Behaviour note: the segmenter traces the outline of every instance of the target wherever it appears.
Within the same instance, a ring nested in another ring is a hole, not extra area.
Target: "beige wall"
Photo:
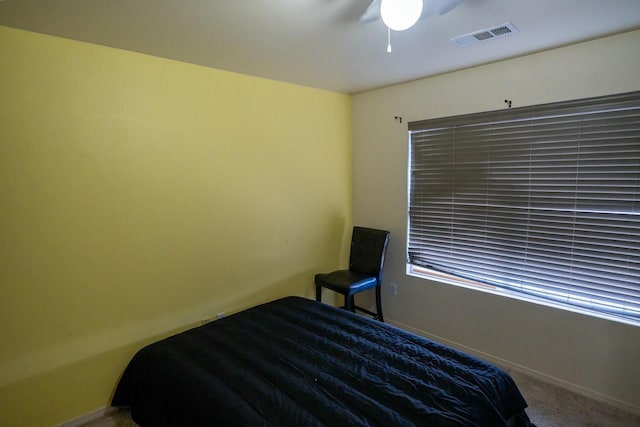
[[[611,403],[640,412],[640,328],[454,286],[428,282],[405,274],[407,183],[407,122],[418,120],[507,108],[504,99],[511,99],[515,107],[640,90],[640,30],[483,66],[356,95],[353,100],[353,223],[390,229],[391,234],[383,291],[385,317],[430,336],[441,338],[447,342]],[[393,297],[387,288],[390,281],[398,284],[398,295]],[[403,123],[394,120],[394,116],[403,116]]]
[[[107,405],[126,362],[143,343],[198,323],[200,319],[236,310],[285,295],[312,295],[313,274],[345,263],[344,243],[351,235],[351,99],[346,95],[266,80],[68,40],[0,27],[0,272],[0,426],[51,426]]]

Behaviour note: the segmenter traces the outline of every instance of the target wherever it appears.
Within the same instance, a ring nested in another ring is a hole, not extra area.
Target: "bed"
[[[477,358],[386,324],[327,305],[299,297],[287,297],[248,309],[146,346],[132,358],[117,386],[111,405],[130,408],[132,419],[142,426],[468,426],[529,426],[525,401],[511,377],[503,370]]]

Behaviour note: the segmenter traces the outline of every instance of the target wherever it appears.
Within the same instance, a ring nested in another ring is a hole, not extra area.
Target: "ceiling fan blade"
[[[380,17],[380,6],[381,0],[372,0],[370,4],[366,10],[360,18],[360,23],[369,23],[378,20]]]
[[[462,4],[464,0],[424,0],[423,15],[422,13],[421,19],[423,19],[434,16],[438,16],[446,14],[457,7]]]

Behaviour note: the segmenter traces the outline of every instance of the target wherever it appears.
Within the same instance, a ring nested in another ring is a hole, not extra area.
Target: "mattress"
[[[112,405],[130,408],[133,420],[142,426],[494,426],[530,425],[525,411],[526,403],[511,377],[500,368],[468,354],[383,323],[317,302],[298,297],[287,297],[251,308],[236,314],[187,331],[142,348],[129,363],[116,389]]]

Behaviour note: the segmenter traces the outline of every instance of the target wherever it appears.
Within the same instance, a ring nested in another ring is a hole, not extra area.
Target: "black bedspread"
[[[527,425],[526,404],[510,376],[502,370],[479,359],[382,323],[303,298],[288,297],[238,313],[147,346],[138,352],[127,367],[117,388],[112,405],[130,407],[134,421],[143,426],[431,426],[488,426]]]

